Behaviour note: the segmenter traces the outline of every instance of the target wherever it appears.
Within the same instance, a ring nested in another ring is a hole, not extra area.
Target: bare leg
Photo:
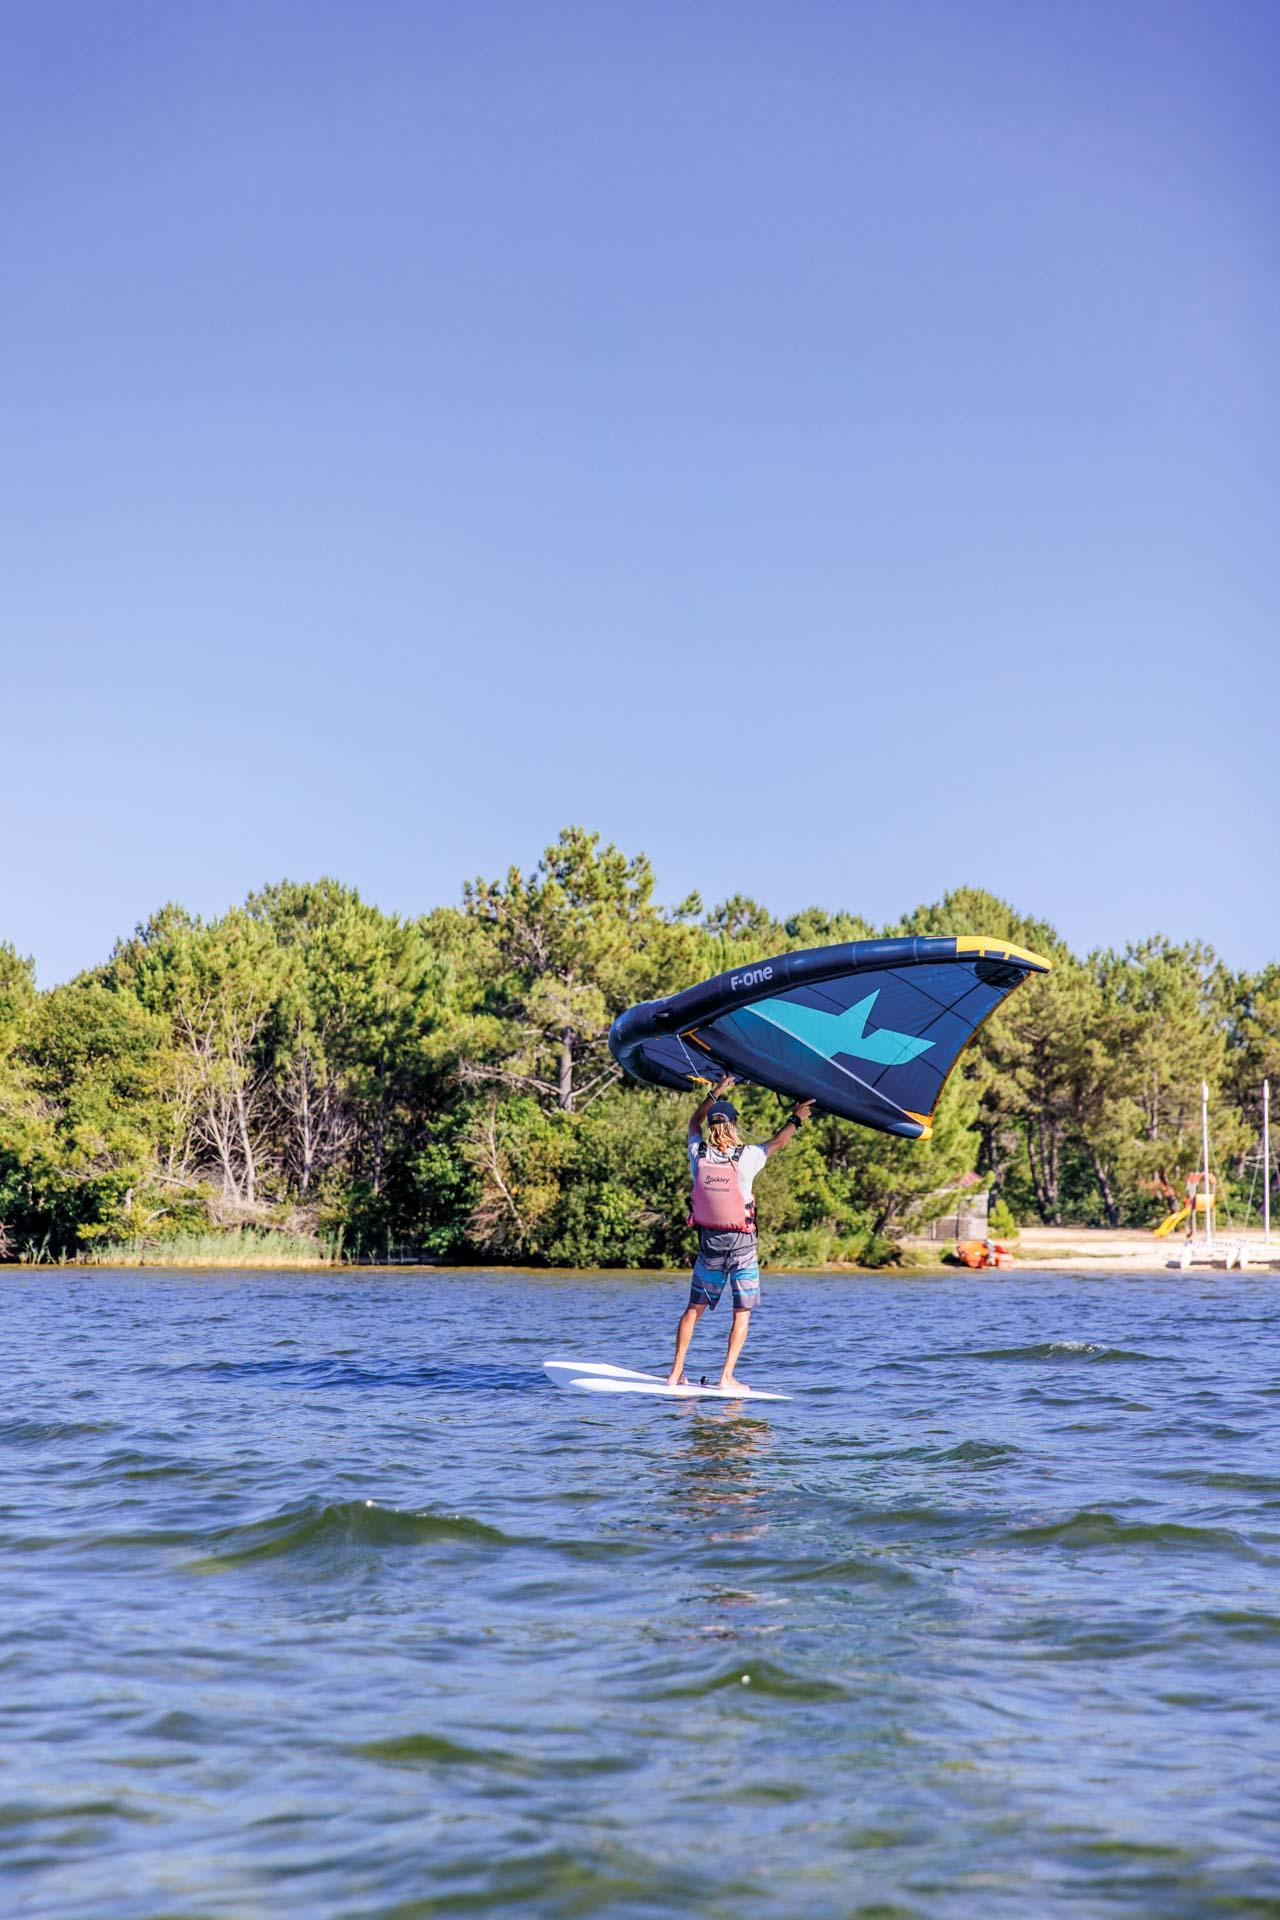
[[[672,1368],[668,1376],[668,1384],[674,1386],[682,1383],[685,1360],[696,1324],[706,1309],[704,1304],[691,1304],[685,1310],[678,1323],[675,1352]]]
[[[720,1388],[745,1387],[745,1383],[738,1382],[735,1377],[735,1365],[740,1356],[748,1334],[751,1309],[735,1307],[731,1325],[726,1356],[719,1384]]]

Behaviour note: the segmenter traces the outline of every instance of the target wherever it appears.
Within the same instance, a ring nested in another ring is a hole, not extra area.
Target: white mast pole
[[[1263,1139],[1264,1183],[1263,1204],[1264,1226],[1264,1246],[1269,1248],[1271,1243],[1270,1198],[1271,1166],[1269,1113],[1270,1107],[1269,1079],[1263,1083]]]
[[[1206,1248],[1212,1244],[1212,1233],[1210,1227],[1211,1214],[1208,1115],[1208,1091],[1207,1081],[1202,1081],[1202,1130],[1204,1215]],[[1194,1206],[1193,1208],[1193,1234],[1194,1232]]]

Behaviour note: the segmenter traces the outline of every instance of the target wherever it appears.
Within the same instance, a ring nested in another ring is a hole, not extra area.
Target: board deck
[[[612,1364],[562,1359],[550,1359],[543,1362],[544,1369],[553,1383],[559,1388],[596,1393],[626,1394],[678,1398],[714,1398],[724,1400],[756,1400],[776,1402],[790,1400],[788,1395],[747,1388],[723,1389],[713,1385],[689,1384],[671,1387],[663,1377],[620,1367]]]

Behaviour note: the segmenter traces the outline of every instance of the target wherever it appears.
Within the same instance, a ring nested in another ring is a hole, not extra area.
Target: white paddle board
[[[715,1398],[731,1400],[787,1401],[791,1396],[742,1387],[723,1389],[715,1385],[689,1384],[671,1387],[664,1377],[635,1371],[610,1364],[562,1359],[550,1359],[543,1362],[544,1369],[556,1387],[593,1393],[636,1394],[678,1398]]]

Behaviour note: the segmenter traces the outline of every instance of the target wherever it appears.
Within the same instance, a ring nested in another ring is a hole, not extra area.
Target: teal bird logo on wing
[[[840,1014],[784,1000],[772,1000],[755,1004],[749,1012],[786,1032],[828,1060],[839,1053],[883,1066],[906,1064],[934,1046],[934,1041],[913,1037],[887,1028],[865,1031],[880,990],[876,989]]]

